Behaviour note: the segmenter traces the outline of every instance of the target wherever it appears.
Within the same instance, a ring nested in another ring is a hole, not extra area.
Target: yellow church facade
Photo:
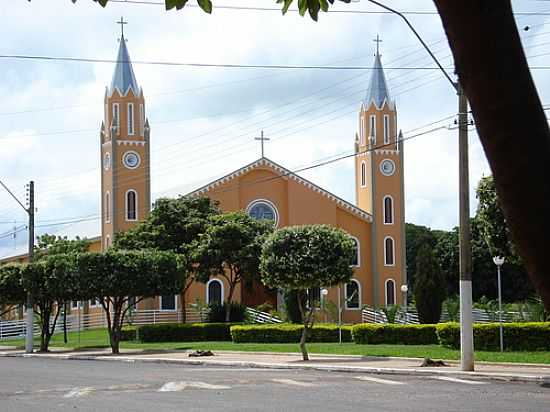
[[[400,287],[406,283],[405,253],[404,160],[404,147],[398,132],[396,106],[390,95],[380,58],[377,51],[371,78],[358,114],[358,128],[355,138],[350,137],[350,147],[355,147],[355,172],[356,202],[351,203],[314,184],[271,160],[263,157],[192,192],[186,196],[206,196],[218,202],[223,211],[244,210],[255,218],[275,220],[277,228],[289,226],[311,224],[327,224],[340,228],[350,235],[356,244],[353,280],[346,285],[324,285],[329,294],[322,298],[335,302],[342,301],[344,322],[360,322],[363,304],[376,307],[403,303]],[[147,218],[151,205],[151,180],[150,157],[151,129],[146,116],[144,91],[138,86],[124,37],[122,37],[111,85],[106,88],[104,102],[104,118],[101,125],[99,140],[101,171],[101,235],[93,239],[90,249],[94,251],[109,249],[117,233],[127,230]],[[165,296],[140,302],[137,309],[177,313],[182,311],[181,303],[224,301],[228,286],[223,278],[213,278],[206,284],[196,282],[189,289],[184,299],[180,296]],[[259,283],[239,285],[232,299],[252,307],[268,302],[275,307],[281,308],[281,293],[267,290]],[[102,309],[86,301],[83,311],[93,313]],[[5,261],[22,260],[23,255]]]

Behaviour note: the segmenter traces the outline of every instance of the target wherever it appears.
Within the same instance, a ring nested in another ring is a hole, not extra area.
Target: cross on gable
[[[128,24],[128,22],[124,21],[123,17],[121,17],[120,21],[117,21],[116,24],[120,24],[121,28],[121,39],[125,38],[124,37],[124,25]]]
[[[255,137],[254,139],[261,142],[261,156],[263,159],[264,155],[264,142],[270,140],[270,138],[268,138],[264,137],[264,133],[262,129],[261,134],[261,136],[259,137]]]
[[[380,38],[378,34],[377,35],[376,39],[372,40],[376,43],[376,54],[379,55],[379,47],[380,43],[384,42],[380,39]]]

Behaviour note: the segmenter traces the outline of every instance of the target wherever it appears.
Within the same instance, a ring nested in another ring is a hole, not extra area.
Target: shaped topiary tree
[[[300,348],[305,361],[309,360],[306,344],[306,340],[314,322],[314,305],[311,301],[308,306],[303,304],[308,289],[325,286],[335,285],[348,282],[354,273],[351,267],[354,251],[354,242],[344,231],[327,225],[308,225],[284,228],[276,231],[268,237],[262,249],[260,268],[262,282],[269,287],[296,291],[298,306],[301,314],[304,327],[300,341]]]

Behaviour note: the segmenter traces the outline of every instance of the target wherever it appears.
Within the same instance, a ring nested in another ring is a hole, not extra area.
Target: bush
[[[353,342],[360,344],[393,344],[416,345],[438,344],[435,325],[410,325],[388,324],[360,324],[354,326],[352,329]]]
[[[215,303],[209,304],[209,310],[208,314],[207,321],[211,323],[225,323],[226,308],[227,302],[222,303],[224,304]],[[246,315],[246,306],[235,302],[229,303],[230,307],[230,322],[244,322]]]
[[[508,351],[527,351],[550,350],[550,323],[503,323],[504,349]],[[476,350],[492,351],[500,349],[499,336],[499,323],[488,323],[486,324],[474,324],[474,346]],[[437,325],[437,333],[439,341],[441,345],[455,349],[460,349],[460,327],[458,323],[446,323]]]
[[[293,324],[270,324],[268,325],[239,325],[231,327],[231,335],[233,342],[238,343],[299,343],[304,326]],[[307,342],[339,342],[339,334],[337,325],[331,324],[314,325]],[[351,342],[351,326],[342,326],[342,342]]]
[[[230,331],[231,323],[202,323],[192,324],[168,323],[164,324],[148,325],[139,327],[139,338],[141,342],[179,342],[212,341],[231,341]]]
[[[284,298],[285,310],[288,321],[295,324],[302,324],[302,317],[299,309],[298,302],[298,294],[296,290],[287,290],[284,294]],[[305,305],[305,298],[304,300],[304,307]]]
[[[137,328],[134,326],[126,326],[122,328],[121,333],[121,341],[133,341],[137,340]]]

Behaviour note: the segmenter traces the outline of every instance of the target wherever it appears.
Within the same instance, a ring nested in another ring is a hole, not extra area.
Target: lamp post
[[[328,289],[324,288],[320,290],[321,298],[321,308],[325,315],[325,323],[327,320],[326,308],[325,306],[326,302],[326,298],[329,292],[328,293]]]
[[[499,315],[499,323],[500,345],[500,351],[503,352],[503,335],[502,312],[502,307],[501,284],[501,268],[505,261],[505,257],[495,256],[493,259],[493,261],[497,267],[497,273],[498,293]]]
[[[405,310],[405,323],[408,323],[408,307],[407,309],[408,304],[407,300],[408,286],[407,284],[403,284],[400,289],[403,294],[403,302]]]

